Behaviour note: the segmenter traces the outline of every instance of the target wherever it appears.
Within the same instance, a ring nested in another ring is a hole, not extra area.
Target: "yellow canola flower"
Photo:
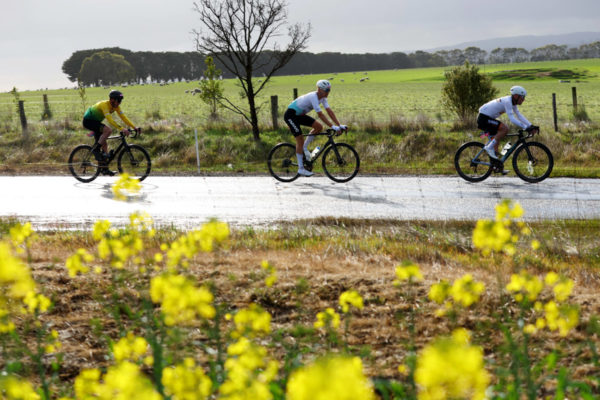
[[[488,220],[478,220],[474,230],[472,239],[475,247],[481,249],[484,254],[489,254],[493,251],[499,252],[502,251],[509,255],[514,255],[516,251],[514,244],[518,241],[519,237],[512,230],[512,223],[513,219],[520,218],[523,214],[523,208],[517,203],[513,203],[509,200],[505,199],[496,206],[496,217],[494,221]],[[522,234],[530,234],[528,229],[521,229]]]
[[[418,400],[471,399],[485,399],[485,392],[490,380],[490,374],[485,370],[482,348],[469,344],[469,333],[463,329],[454,330],[452,337],[438,339],[424,348],[419,354],[415,371],[415,381],[419,386]]]
[[[397,279],[392,283],[396,286],[400,285],[402,282],[406,281],[410,282],[421,281],[424,279],[422,274],[419,268],[415,263],[407,262],[400,266],[397,266],[395,270],[396,277]]]
[[[113,194],[116,200],[126,201],[129,196],[139,193],[141,189],[141,184],[139,179],[131,177],[128,173],[123,173],[115,183],[113,184],[112,189]]]
[[[271,327],[270,328],[271,315],[261,307],[259,305],[252,303],[247,308],[241,309],[237,312],[233,318],[235,328],[231,335],[235,340],[243,336],[251,338],[264,336],[270,333]]]
[[[314,322],[314,327],[318,329],[323,328],[329,329],[330,328],[337,329],[340,325],[340,315],[332,308],[328,307],[325,311],[317,313],[317,319],[315,323]]]
[[[165,318],[165,323],[170,326],[180,323],[184,324],[193,322],[197,316],[198,317],[209,319],[214,317],[216,313],[215,309],[212,304],[213,300],[213,295],[207,288],[196,288],[191,281],[181,275],[175,275],[167,274],[152,278],[150,285],[150,293],[153,303],[161,303],[161,310]]]
[[[89,254],[84,248],[79,248],[76,253],[69,257],[66,261],[66,267],[68,271],[70,277],[75,277],[79,273],[83,274],[89,272],[89,267],[83,264],[92,262],[94,259],[93,255]]]
[[[509,293],[511,293],[517,302],[522,303],[526,300],[530,302],[535,302],[544,287],[542,280],[536,276],[529,274],[527,271],[523,270],[518,274],[511,274],[511,281],[507,284],[506,289]]]
[[[25,297],[30,292],[35,290],[35,284],[28,268],[19,258],[13,256],[10,245],[5,242],[0,242],[0,299],[6,297],[16,299]]]
[[[225,241],[229,236],[229,229],[226,223],[216,221],[212,221],[203,225],[200,229],[189,232],[185,235],[180,237],[175,241],[170,244],[166,250],[167,262],[167,266],[171,268],[181,265],[187,268],[188,264],[188,260],[192,259],[198,252],[209,252],[213,250],[214,245]]]
[[[38,313],[42,313],[47,311],[51,305],[51,300],[44,296],[44,295],[29,291],[23,300],[27,308],[27,311],[32,314]]]
[[[23,380],[21,380],[16,377],[8,375],[10,376],[0,376],[0,399],[5,400],[39,400],[41,397],[33,388],[30,382]]]
[[[545,318],[548,329],[552,331],[558,330],[560,337],[566,337],[570,331],[576,327],[579,321],[579,313],[576,307],[569,305],[564,305],[560,306],[553,301],[550,301],[544,305]]]
[[[265,285],[268,287],[272,287],[273,285],[277,280],[277,272],[274,266],[269,263],[267,260],[261,262],[261,268],[266,271],[269,275],[265,278]]]
[[[129,361],[136,362],[145,356],[149,349],[148,343],[144,338],[135,336],[133,332],[128,332],[127,336],[122,338],[116,343],[113,346],[113,354],[116,362],[119,363],[126,360]]]
[[[92,233],[95,241],[100,241],[110,229],[111,223],[107,220],[97,220],[94,225]]]
[[[556,301],[563,302],[567,300],[571,295],[574,287],[574,283],[572,280],[565,277],[561,277],[554,272],[549,272],[546,276],[544,281],[548,287],[552,287],[552,290]]]
[[[186,358],[184,362],[173,367],[168,367],[163,370],[162,383],[165,389],[165,394],[173,400],[203,400],[208,398],[212,390],[212,381],[207,377],[202,369],[195,365],[195,361],[190,358]]]
[[[10,237],[14,245],[14,246],[18,246],[25,242],[34,232],[31,224],[32,223],[28,222],[24,224],[19,223],[11,227],[9,231]]]
[[[438,283],[431,285],[428,295],[429,299],[437,303],[438,304],[443,304],[450,295],[451,286],[449,282],[445,280],[443,280]]]
[[[225,362],[226,379],[219,389],[219,398],[233,400],[272,400],[272,395],[270,389],[270,383],[276,378],[278,370],[278,363],[267,356],[267,352],[265,348],[255,344],[245,337],[241,337],[237,342],[230,344],[227,350],[228,358]]]
[[[363,366],[359,357],[330,356],[319,359],[313,363],[298,369],[291,374],[286,389],[286,400],[376,400],[371,381],[363,374]]]
[[[136,231],[143,233],[147,233],[148,237],[152,237],[155,235],[154,222],[151,216],[147,212],[138,212],[131,213],[129,217],[130,221],[129,226]]]
[[[471,274],[466,274],[454,282],[450,290],[454,303],[461,305],[463,307],[468,307],[479,301],[481,295],[485,290],[485,286],[482,282],[478,282],[474,280]]]
[[[153,385],[136,364],[125,361],[115,366],[110,367],[101,380],[100,371],[96,369],[82,371],[76,379],[74,385],[76,398],[80,400],[94,399],[103,400],[129,400],[133,399],[156,400],[162,400],[162,396],[155,390]]]
[[[362,298],[359,293],[355,290],[349,290],[342,293],[339,298],[339,303],[341,307],[343,312],[345,313],[349,312],[350,305],[360,310],[364,307]]]

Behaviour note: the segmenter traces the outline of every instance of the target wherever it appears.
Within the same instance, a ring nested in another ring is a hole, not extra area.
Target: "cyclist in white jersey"
[[[531,124],[519,111],[517,107],[524,102],[527,92],[522,86],[513,86],[510,90],[510,95],[493,100],[480,107],[477,122],[478,128],[488,132],[493,138],[484,148],[491,158],[498,158],[496,154],[498,150],[500,140],[504,138],[508,132],[508,126],[496,119],[502,114],[506,113],[512,123],[529,132],[538,133],[540,128]],[[509,173],[506,170],[502,173]]]
[[[329,81],[325,80],[319,80],[316,85],[318,90],[299,97],[292,102],[288,107],[284,115],[284,120],[289,127],[296,140],[296,154],[298,162],[298,174],[305,176],[311,176],[314,174],[304,168],[303,160],[303,156],[310,160],[310,153],[307,146],[312,142],[315,136],[308,136],[305,142],[300,126],[302,125],[311,127],[310,135],[320,133],[323,129],[323,125],[318,121],[306,114],[314,109],[321,120],[335,131],[340,132],[347,129],[347,126],[341,124],[327,102],[327,97],[331,89],[331,85]],[[332,124],[322,111],[321,104],[333,122]]]

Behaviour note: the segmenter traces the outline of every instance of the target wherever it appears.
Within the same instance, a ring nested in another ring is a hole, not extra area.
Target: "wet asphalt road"
[[[519,202],[525,210],[525,219],[536,220],[600,218],[600,179],[551,178],[537,184],[528,184],[515,177],[492,177],[482,183],[469,183],[458,177],[408,177],[402,176],[358,177],[346,184],[335,183],[325,177],[301,178],[292,183],[281,183],[269,177],[149,177],[142,184],[142,191],[125,202],[115,201],[110,186],[117,178],[101,177],[91,183],[83,184],[68,176],[0,176],[0,216],[15,216],[32,222],[37,229],[56,228],[89,228],[96,219],[107,219],[117,224],[127,223],[129,213],[139,210],[147,211],[158,225],[172,225],[182,228],[193,228],[214,217],[236,226],[252,226],[265,227],[278,222],[317,217],[337,217],[410,220],[474,220],[494,217],[494,207],[502,198],[509,198]]]

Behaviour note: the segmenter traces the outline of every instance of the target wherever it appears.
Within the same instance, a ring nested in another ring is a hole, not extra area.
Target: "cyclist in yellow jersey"
[[[101,122],[106,119],[113,128],[124,133],[125,135],[129,135],[129,131],[116,123],[111,114],[116,111],[121,120],[129,127],[139,132],[142,128],[136,128],[132,122],[124,115],[120,108],[120,104],[124,96],[120,91],[114,90],[109,93],[109,100],[99,102],[88,108],[83,117],[83,126],[88,129],[94,132],[94,138],[101,146],[103,154],[95,154],[96,159],[102,162],[108,158],[108,151],[107,138],[111,135],[113,130]],[[115,175],[105,167],[100,171],[107,175]]]

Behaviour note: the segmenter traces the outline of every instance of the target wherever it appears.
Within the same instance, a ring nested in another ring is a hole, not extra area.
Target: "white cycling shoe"
[[[314,175],[314,173],[303,168],[302,168],[298,170],[298,174],[302,176],[310,177],[310,176]]]

